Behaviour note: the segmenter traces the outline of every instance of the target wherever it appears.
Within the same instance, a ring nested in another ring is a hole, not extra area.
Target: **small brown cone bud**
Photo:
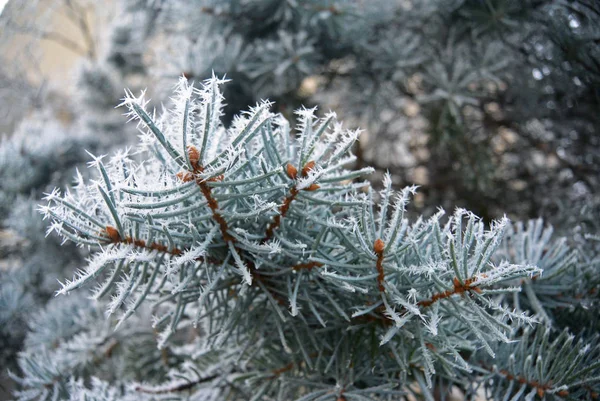
[[[175,175],[182,181],[185,182],[189,182],[193,180],[193,174],[192,174],[189,172],[180,172]]]
[[[288,163],[286,167],[286,172],[289,178],[295,180],[297,177],[297,169],[292,164]]]
[[[200,158],[199,152],[195,146],[188,146],[188,154],[191,165],[195,168],[198,165]]]
[[[380,239],[376,239],[374,243],[374,252],[379,255],[382,253],[383,253],[385,247],[385,243]]]
[[[537,391],[538,396],[541,398],[543,398],[545,391],[543,388],[538,388]]]
[[[306,191],[315,191],[319,189],[321,187],[318,184],[314,183],[309,186],[310,187],[305,188]]]
[[[304,166],[302,169],[302,176],[306,177],[313,168],[314,170],[315,164],[315,162],[313,161],[308,161]]]
[[[567,390],[562,390],[557,393],[557,394],[562,397],[565,397],[569,395],[569,391]]]
[[[106,226],[105,231],[109,238],[112,242],[117,242],[121,240],[120,234],[119,233],[117,229],[111,226]]]

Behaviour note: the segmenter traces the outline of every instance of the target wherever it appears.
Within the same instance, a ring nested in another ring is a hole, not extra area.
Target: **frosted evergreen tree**
[[[10,368],[18,399],[399,399],[443,399],[456,388],[468,398],[484,391],[490,399],[598,399],[598,390],[598,178],[598,5],[588,0],[561,1],[465,0],[440,1],[116,0],[118,9],[107,32],[97,42],[84,38],[76,92],[60,98],[34,86],[4,50],[0,70],[3,122],[7,127],[27,116],[0,148],[0,365]],[[112,145],[134,140],[134,124],[123,125],[122,109],[113,109],[124,88],[147,87],[155,100],[173,108],[157,116],[146,110],[146,98],[128,95],[124,103],[143,131],[142,144],[114,153]],[[76,22],[95,3],[81,0],[11,1],[15,17],[20,4],[38,16],[64,2]],[[319,117],[314,105],[340,112],[348,128],[365,127],[367,134],[341,128],[333,113]],[[19,20],[40,39],[52,34],[41,20]],[[475,210],[482,218],[458,208],[450,217],[435,211],[438,204],[452,210],[457,204]],[[34,211],[44,191],[49,201],[44,223]],[[62,287],[67,296],[51,297],[74,269],[78,273]],[[67,110],[70,119],[58,123],[52,114]],[[559,226],[554,229],[542,220],[526,220],[541,214]],[[173,101],[169,101],[174,80],[183,74]],[[97,156],[86,170],[86,149]],[[396,190],[413,181],[422,187]],[[503,213],[524,221],[509,223]],[[47,228],[60,234],[43,238]],[[225,84],[213,74],[233,79]]]
[[[598,337],[592,328],[572,336],[554,311],[573,306],[573,298],[597,315],[597,283],[585,279],[585,274],[597,273],[597,264],[552,235],[542,222],[512,225],[504,218],[486,227],[478,217],[460,208],[445,219],[444,212],[410,221],[404,214],[416,187],[394,192],[389,175],[378,194],[360,179],[374,170],[348,168],[356,160],[350,151],[360,132],[345,129],[332,112],[318,118],[316,109],[298,109],[295,129],[265,101],[236,116],[229,128],[222,125],[224,99],[218,87],[225,81],[212,77],[197,88],[181,78],[171,108],[158,117],[147,109],[145,96],[128,93],[122,104],[141,130],[140,144],[132,149],[94,158],[90,166],[98,171],[96,180],[80,179],[72,189],[47,193],[48,205],[40,208],[60,237],[92,250],[86,265],[58,291],[69,299],[90,286],[98,305],[74,314],[61,305],[48,309],[37,318],[19,360],[17,399],[197,399],[332,400],[401,399],[411,395],[420,399],[447,398],[450,388],[460,388],[468,399],[482,386],[491,399],[596,399],[600,375]],[[59,339],[51,324],[70,328]],[[96,308],[105,308],[109,320],[95,314]]]

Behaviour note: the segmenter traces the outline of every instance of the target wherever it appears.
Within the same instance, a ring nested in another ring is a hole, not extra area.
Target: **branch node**
[[[385,243],[379,238],[375,240],[373,248],[374,251],[377,256],[376,268],[378,273],[377,279],[379,291],[383,293],[385,290],[384,283],[385,277],[383,265],[384,253]]]

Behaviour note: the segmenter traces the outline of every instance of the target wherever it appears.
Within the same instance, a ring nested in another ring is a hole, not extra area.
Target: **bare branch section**
[[[177,248],[171,248],[162,244],[154,242],[148,244],[145,240],[133,238],[129,236],[122,238],[117,229],[111,226],[106,226],[104,235],[105,234],[111,243],[120,243],[133,245],[137,247],[142,248],[149,250],[156,250],[156,251],[170,254],[176,256],[182,255],[183,251]]]
[[[381,239],[377,239],[374,244],[374,251],[377,256],[376,267],[378,274],[377,278],[378,286],[380,292],[385,292],[384,282],[385,280],[385,276],[383,264],[384,256],[385,243]]]
[[[235,238],[228,233],[228,223],[219,211],[219,204],[212,194],[212,188],[208,185],[207,181],[201,178],[200,174],[204,171],[204,167],[199,164],[200,155],[199,152],[195,146],[188,146],[188,155],[191,166],[192,164],[193,172],[178,173],[178,177],[185,182],[187,181],[194,180],[200,189],[207,202],[208,205],[212,212],[213,219],[218,223],[223,239],[227,242],[235,242]]]
[[[481,289],[476,286],[471,286],[472,283],[476,281],[476,278],[470,278],[461,283],[459,279],[455,277],[453,281],[454,288],[451,290],[447,290],[443,292],[435,294],[429,299],[420,301],[419,300],[418,305],[424,307],[428,307],[432,305],[440,300],[450,297],[457,294],[464,294],[471,291],[481,293]]]
[[[511,374],[508,370],[504,369],[499,369],[482,364],[481,366],[485,369],[495,373],[502,376],[508,380],[513,381],[522,385],[526,385],[536,390],[537,395],[541,398],[543,398],[547,391],[552,390],[553,386],[551,382],[544,383],[534,380],[529,380],[523,376]],[[552,393],[563,398],[567,398],[570,394],[568,390],[562,390]],[[592,394],[592,399],[597,399],[598,395],[596,393],[595,398]]]
[[[268,225],[263,243],[269,241],[273,236],[275,231],[281,224],[283,218],[287,215],[292,203],[296,198],[300,191],[295,186],[290,189],[289,195],[284,200],[279,209],[279,213],[274,218],[272,223]],[[289,178],[295,181],[298,177],[298,171],[296,167],[289,163],[286,168],[286,172]],[[311,170],[315,168],[315,161],[308,161],[303,167],[301,173],[303,177],[307,177]],[[318,184],[314,183],[308,187],[303,189],[306,191],[315,191],[320,188]]]

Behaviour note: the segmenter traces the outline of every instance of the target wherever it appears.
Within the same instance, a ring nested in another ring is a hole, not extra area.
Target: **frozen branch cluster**
[[[385,177],[382,191],[376,192],[360,178],[372,172],[372,168],[350,169],[355,157],[350,151],[360,132],[345,129],[332,112],[318,118],[315,109],[298,109],[294,129],[282,115],[272,113],[270,102],[261,102],[236,117],[228,128],[221,123],[224,100],[219,89],[224,80],[213,77],[197,87],[182,78],[177,86],[172,108],[159,116],[147,110],[144,92],[138,98],[128,91],[122,105],[141,130],[140,146],[107,156],[94,156],[90,166],[98,171],[95,180],[79,178],[72,189],[50,192],[41,211],[52,223],[49,228],[66,240],[92,249],[87,265],[62,284],[62,295],[94,284],[93,297],[104,304],[115,334],[137,329],[155,333],[156,339],[146,352],[158,356],[152,369],[164,368],[165,374],[113,377],[89,364],[87,377],[72,366],[58,366],[51,374],[46,371],[62,359],[52,357],[52,364],[32,365],[37,357],[28,350],[21,357],[23,390],[18,399],[74,397],[103,400],[124,399],[384,400],[412,395],[432,401],[434,390],[459,386],[470,398],[481,384],[499,399],[597,397],[600,371],[596,337],[549,341],[554,309],[565,305],[544,301],[557,291],[553,279],[585,273],[597,265],[579,263],[580,257],[559,240],[550,247],[551,235],[539,221],[525,227],[502,219],[487,227],[472,213],[459,209],[447,218],[441,210],[431,217],[409,221],[404,212],[416,187],[393,191],[390,176]],[[561,291],[568,294],[581,280],[562,281]],[[153,310],[152,327],[143,317],[149,307]],[[568,358],[554,357],[557,346]],[[104,367],[106,356],[94,363]],[[88,331],[87,322],[74,322]],[[137,340],[125,334],[124,343]],[[81,380],[97,375],[90,383]],[[538,334],[522,337],[522,332]]]

